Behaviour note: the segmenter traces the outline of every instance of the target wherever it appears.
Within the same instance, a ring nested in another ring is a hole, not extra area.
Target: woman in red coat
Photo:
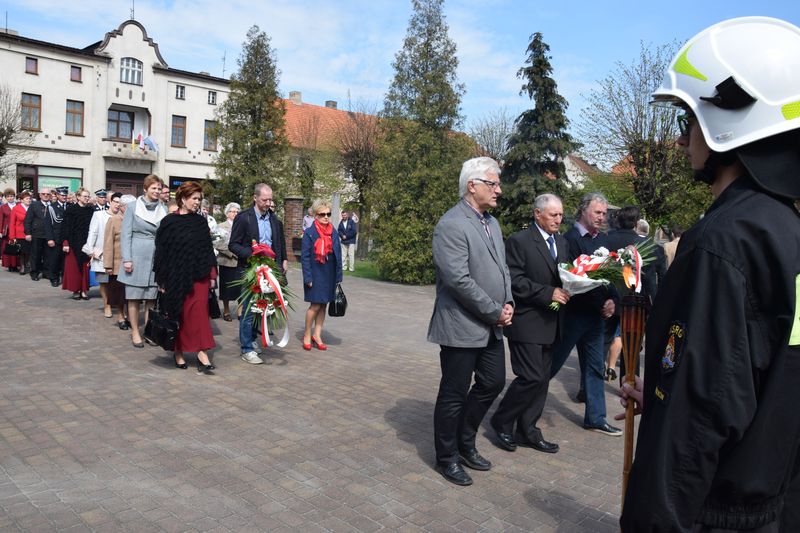
[[[0,260],[3,266],[7,268],[9,272],[13,272],[18,271],[18,256],[13,256],[4,254],[5,245],[10,241],[9,232],[9,228],[11,221],[11,213],[16,204],[15,200],[16,196],[13,189],[8,188],[4,192],[5,202],[0,207]]]
[[[209,315],[209,292],[216,285],[217,270],[210,232],[206,219],[198,214],[202,198],[202,189],[196,182],[186,182],[175,191],[175,199],[178,205],[178,211],[163,218],[156,233],[154,265],[155,279],[161,291],[159,309],[171,318],[177,318],[180,323],[174,349],[174,363],[179,368],[187,368],[183,352],[197,352],[197,371],[209,374],[215,368],[206,352],[215,346]]]
[[[18,196],[18,201],[15,206],[11,211],[11,215],[8,232],[9,241],[21,244],[21,252],[18,258],[20,269],[20,274],[23,275],[30,272],[29,260],[31,235],[25,235],[24,226],[24,221],[27,211],[31,204],[31,194],[27,191],[22,191]]]

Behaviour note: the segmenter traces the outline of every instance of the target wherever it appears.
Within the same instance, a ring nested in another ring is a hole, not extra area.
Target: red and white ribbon
[[[266,308],[261,310],[262,314],[262,345],[266,347],[272,346],[283,347],[287,345],[289,340],[288,321],[288,312],[279,282],[271,268],[267,266],[259,266],[256,271],[257,280],[262,294],[274,293],[276,296],[275,302],[277,305],[277,309],[271,305]],[[283,316],[284,328],[281,340],[277,344],[273,343],[269,336],[268,317],[276,312],[280,312]]]

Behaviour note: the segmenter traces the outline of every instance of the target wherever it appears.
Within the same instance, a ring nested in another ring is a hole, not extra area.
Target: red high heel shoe
[[[328,349],[327,345],[316,339],[312,336],[311,339],[312,344],[316,346],[318,350],[324,351]]]
[[[303,349],[307,351],[310,351],[312,347],[311,343],[307,343],[303,342],[302,345]],[[312,339],[313,341],[313,336]]]

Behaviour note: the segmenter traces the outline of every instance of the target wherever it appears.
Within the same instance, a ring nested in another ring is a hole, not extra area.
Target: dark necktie
[[[550,235],[547,240],[549,247],[550,253],[554,261],[557,259],[557,253],[554,242],[554,236]]]

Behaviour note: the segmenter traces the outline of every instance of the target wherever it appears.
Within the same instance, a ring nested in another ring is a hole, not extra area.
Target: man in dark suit
[[[463,165],[459,181],[460,201],[440,218],[434,230],[432,242],[433,260],[436,272],[436,298],[428,332],[428,341],[439,344],[442,375],[434,412],[434,440],[436,451],[437,468],[446,480],[458,485],[471,485],[473,479],[462,469],[461,462],[476,470],[489,470],[492,464],[479,454],[475,445],[477,431],[483,418],[505,383],[505,358],[502,328],[509,326],[514,312],[509,273],[499,224],[486,210],[495,207],[501,193],[499,165],[487,156],[467,160]]]
[[[51,200],[51,190],[47,187],[42,187],[39,192],[39,200],[32,202],[23,222],[25,234],[31,236],[31,269],[30,276],[32,280],[37,281],[43,276],[52,279],[58,277],[51,272],[52,254],[56,247],[58,235],[54,234],[49,211]]]
[[[53,189],[53,194],[56,196],[50,204],[50,221],[55,239],[56,243],[62,242],[61,227],[65,213],[67,204],[68,187],[64,186]],[[60,287],[63,274],[65,255],[61,246],[55,246],[49,253],[49,270],[52,274],[51,283],[54,287]]]
[[[515,377],[490,422],[496,432],[499,446],[508,451],[515,451],[518,445],[527,446],[546,453],[556,453],[559,448],[557,444],[546,441],[536,425],[542,413],[547,395],[550,377],[552,345],[563,329],[564,308],[553,310],[550,305],[555,301],[563,307],[569,300],[569,294],[562,287],[557,265],[568,260],[568,244],[558,232],[563,216],[562,202],[556,195],[542,194],[534,200],[534,223],[529,228],[516,233],[506,240],[506,259],[511,277],[511,284],[515,305],[514,322],[503,331],[509,342],[511,364]]]
[[[282,223],[269,207],[274,206],[272,189],[267,184],[261,183],[254,186],[254,205],[240,212],[233,221],[228,249],[238,257],[238,268],[243,272],[247,265],[248,259],[252,254],[252,242],[264,243],[270,246],[276,255],[276,263],[282,270],[284,276],[288,265],[284,233]],[[258,355],[261,351],[257,344],[253,329],[254,314],[250,312],[249,302],[245,301],[240,315],[239,334],[241,350],[241,357],[246,363],[259,364],[264,362]]]

